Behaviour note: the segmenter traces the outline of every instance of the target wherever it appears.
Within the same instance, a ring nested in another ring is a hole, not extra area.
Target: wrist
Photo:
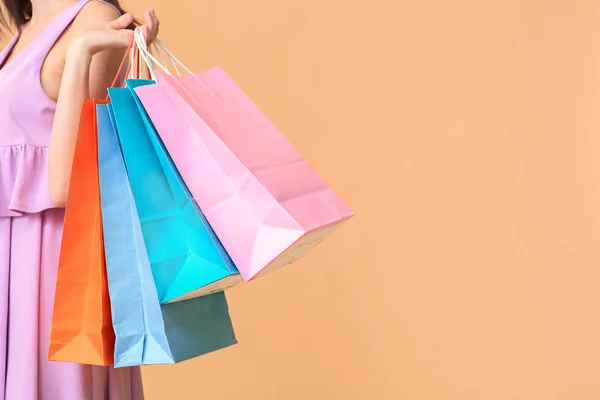
[[[93,54],[85,36],[79,35],[73,39],[69,45],[67,52],[67,60],[77,60],[77,62],[86,62],[90,63],[92,58]]]

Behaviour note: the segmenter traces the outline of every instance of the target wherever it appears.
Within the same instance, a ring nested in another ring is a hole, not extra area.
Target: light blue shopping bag
[[[98,149],[100,187],[106,263],[113,324],[116,335],[115,352],[115,367],[155,364],[170,364],[182,361],[233,345],[236,341],[224,294],[220,293],[171,304],[160,305],[149,262],[140,223],[128,179],[127,171],[122,157],[110,105],[97,105]]]
[[[223,290],[243,280],[236,268],[190,193],[170,158],[143,106],[135,94],[133,88],[154,83],[146,80],[127,80],[128,88],[109,89],[118,135],[134,198],[153,274],[161,304],[202,296]]]

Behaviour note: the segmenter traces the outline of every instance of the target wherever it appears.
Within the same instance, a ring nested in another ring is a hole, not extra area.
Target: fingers
[[[108,49],[112,48],[116,49],[125,48],[129,47],[132,42],[133,38],[133,31],[125,29],[120,29],[122,30],[112,31],[111,37],[106,37],[101,45],[104,49]]]
[[[83,43],[86,51],[89,51],[92,55],[109,49],[126,48],[129,46],[133,38],[133,31],[126,29],[105,29],[103,30],[91,30],[82,32],[80,37],[81,43]]]
[[[116,30],[125,29],[130,25],[132,24],[134,19],[132,15],[128,13],[126,13],[117,19],[109,23],[109,27]]]
[[[124,35],[123,44],[125,44],[128,46],[131,44],[133,39],[134,33],[132,30],[121,30],[120,32]]]
[[[154,10],[150,8],[144,15],[146,23],[143,28],[143,32],[148,44],[152,43],[158,34],[159,28],[159,21]]]
[[[151,44],[158,35],[159,27],[159,21],[154,10],[150,9],[144,13],[145,23],[142,27],[142,31],[146,39],[148,44]],[[128,13],[115,20],[109,23],[109,28],[116,30],[123,30],[130,26],[133,22],[134,18],[131,14]]]
[[[119,30],[111,32],[110,36],[106,36],[102,44],[106,48],[124,48],[128,47],[131,43],[133,39],[133,30],[121,29]]]

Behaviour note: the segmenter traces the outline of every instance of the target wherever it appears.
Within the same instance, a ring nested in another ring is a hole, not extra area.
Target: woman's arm
[[[51,201],[58,207],[64,207],[66,203],[82,104],[85,98],[102,98],[106,96],[106,91],[112,82],[116,74],[125,49],[130,42],[134,32],[124,29],[132,23],[133,18],[128,14],[116,19],[116,10],[104,8],[89,15],[95,21],[89,21],[101,27],[78,32],[68,47],[57,103],[49,151],[48,177]],[[153,39],[156,35],[157,24],[153,11],[146,14],[148,38]],[[96,3],[101,7],[105,4]]]

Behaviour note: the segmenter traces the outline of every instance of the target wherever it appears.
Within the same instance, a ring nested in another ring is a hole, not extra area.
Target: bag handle
[[[111,88],[116,87],[118,81],[125,67],[126,62],[127,64],[127,68],[125,71],[125,78],[134,78],[134,73],[135,69],[133,65],[138,66],[138,76],[141,76],[142,66],[140,60],[140,54],[139,47],[136,42],[134,37],[131,41],[122,59],[119,67],[111,85],[110,86]],[[121,87],[125,85],[124,81]],[[106,101],[109,97],[107,94]]]
[[[135,53],[137,53],[136,44],[135,39],[132,39],[122,59],[119,67],[116,74],[110,87],[115,87],[122,73],[126,63],[129,58],[129,62],[126,71],[126,75],[129,76],[132,72],[132,64],[134,60]]]
[[[147,41],[144,35],[142,27],[135,28],[134,39],[140,52],[140,56],[149,68],[149,72],[153,81],[158,82],[154,69],[155,65],[162,69],[167,75],[173,75],[166,66],[160,50],[164,51],[169,58],[178,76],[182,76],[177,66],[178,65],[186,71],[193,80],[210,92],[215,100],[220,103],[221,101],[215,93],[187,67],[169,51],[163,43],[156,38],[153,43],[154,48],[162,62],[159,62],[152,54],[147,45]],[[189,93],[189,89],[183,84],[182,89]]]
[[[131,57],[130,66],[135,64],[136,68],[130,70],[128,77],[130,79],[140,79],[144,74],[144,66],[142,62],[140,53],[140,49],[144,49],[145,51],[149,51],[147,43],[143,42],[141,45],[137,43],[134,36],[132,45],[134,49],[131,53]],[[146,76],[150,77],[152,73],[150,68],[148,67],[146,62]],[[137,75],[134,74],[134,72],[137,68]]]
[[[167,74],[172,75],[169,69],[164,64],[166,64],[161,54],[161,50],[168,56],[178,76],[181,76],[180,72],[176,65],[178,65],[191,75],[194,73],[188,68],[178,59],[173,55],[159,39],[154,39],[153,44],[154,48],[162,62],[159,62],[152,54],[146,45],[147,42],[141,27],[136,27],[134,34],[134,40],[140,52],[141,57],[149,68],[152,79],[156,81],[156,76],[153,70],[156,65]]]

